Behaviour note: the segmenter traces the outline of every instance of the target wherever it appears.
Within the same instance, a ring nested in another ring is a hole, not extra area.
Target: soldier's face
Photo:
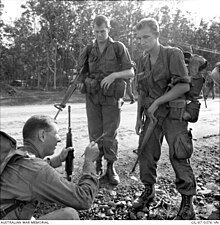
[[[50,131],[45,131],[44,148],[44,152],[46,157],[47,156],[54,154],[54,151],[56,147],[58,142],[60,142],[60,137],[58,133],[59,129],[56,123],[53,123]]]
[[[141,45],[142,49],[146,51],[147,52],[151,51],[155,45],[155,44],[157,41],[157,35],[154,34],[148,26],[147,26],[142,29],[137,31],[136,35],[137,43]]]
[[[108,29],[105,24],[104,22],[101,26],[98,26],[95,24],[93,29],[95,37],[98,43],[103,43],[107,40],[109,31],[109,27]]]

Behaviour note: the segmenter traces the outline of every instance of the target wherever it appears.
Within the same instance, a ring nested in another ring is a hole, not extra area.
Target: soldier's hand
[[[81,83],[77,83],[76,86],[79,91],[81,91],[84,85],[84,84],[80,82]]]
[[[67,148],[63,148],[60,154],[59,153],[59,157],[62,163],[63,162],[65,161],[69,151],[71,150],[75,150],[74,149],[73,147],[69,147]]]
[[[137,119],[135,129],[137,135],[141,135],[140,134],[143,128],[143,124],[141,119]]]
[[[89,161],[93,162],[96,161],[99,156],[99,149],[97,143],[96,143],[92,141],[86,148],[84,153],[85,157],[85,161]]]
[[[108,89],[113,82],[114,82],[116,78],[115,77],[115,73],[113,73],[109,75],[107,77],[103,78],[103,81],[102,79],[100,86],[101,84],[101,88]]]
[[[158,109],[158,104],[157,106],[156,101],[154,101],[148,109],[147,111],[148,117],[149,117],[151,122],[153,123],[157,122],[157,120],[154,114],[157,109]]]

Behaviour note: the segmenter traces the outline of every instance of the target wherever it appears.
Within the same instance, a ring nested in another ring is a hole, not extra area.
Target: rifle
[[[158,122],[150,122],[146,132],[142,141],[141,145],[139,149],[139,153],[135,163],[131,171],[132,174],[134,172],[138,162],[143,151],[148,141],[151,136],[151,134],[152,134],[155,127],[157,123]]]
[[[206,96],[205,96],[203,92],[203,97],[205,105],[205,108],[207,108]]]
[[[84,66],[80,71],[81,72],[78,72],[74,80],[71,81],[69,86],[67,90],[61,103],[54,104],[54,105],[58,110],[58,111],[54,118],[56,120],[57,117],[60,112],[61,111],[66,107],[66,103],[67,103],[71,96],[77,88],[77,84],[81,82],[82,82],[82,81],[85,77],[87,74],[84,72],[85,70]],[[83,93],[84,90],[82,88],[81,92]]]
[[[68,154],[65,161],[65,169],[67,177],[67,180],[70,181],[71,181],[71,177],[73,169],[74,150],[70,150],[68,153]],[[66,148],[71,147],[72,147],[72,141],[71,124],[70,118],[71,110],[71,106],[68,106],[68,132],[66,138]]]

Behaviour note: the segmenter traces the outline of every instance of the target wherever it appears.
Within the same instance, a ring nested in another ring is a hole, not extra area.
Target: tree
[[[199,26],[193,24],[191,13],[183,13],[181,10],[174,7],[165,6],[152,9],[152,5],[149,4],[148,11],[143,11],[143,1],[65,1],[53,0],[49,1],[39,0],[28,0],[26,4],[22,6],[25,10],[21,17],[11,25],[2,24],[0,19],[0,29],[4,32],[1,32],[0,37],[1,52],[0,71],[6,82],[12,79],[25,79],[32,86],[36,86],[39,88],[54,88],[66,86],[77,64],[77,60],[80,53],[85,46],[93,41],[94,37],[92,30],[93,22],[94,17],[98,14],[103,14],[111,19],[111,27],[110,35],[114,40],[118,40],[124,43],[129,50],[133,60],[136,61],[141,53],[142,49],[138,47],[135,38],[135,34],[134,27],[141,18],[148,17],[153,17],[159,21],[161,31],[161,35],[160,39],[162,43],[180,46],[186,51],[192,47],[195,52],[204,56],[210,63],[210,68],[216,61],[220,61],[219,54],[214,54],[207,51],[197,50],[200,48],[207,48],[220,51],[220,26],[218,18],[214,18],[208,22],[202,20]],[[8,40],[8,43],[1,43],[3,38]],[[0,0],[0,16],[3,7]]]

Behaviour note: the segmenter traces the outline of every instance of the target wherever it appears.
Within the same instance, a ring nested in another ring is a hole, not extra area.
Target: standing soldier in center
[[[180,49],[171,47],[165,47],[159,43],[159,26],[156,20],[151,18],[144,18],[136,26],[137,38],[145,52],[138,65],[138,72],[137,76],[139,89],[137,118],[136,125],[136,133],[140,135],[140,142],[142,141],[149,125],[153,121],[156,125],[148,141],[145,145],[142,152],[138,151],[140,155],[140,178],[145,188],[141,196],[134,200],[133,207],[138,208],[147,204],[155,197],[155,185],[157,177],[157,164],[160,158],[162,142],[164,135],[169,146],[169,157],[176,176],[176,187],[182,198],[180,209],[176,218],[186,220],[195,218],[195,214],[192,202],[193,197],[196,193],[196,184],[194,174],[189,161],[193,149],[192,144],[192,138],[187,128],[188,122],[182,119],[185,100],[185,95],[190,89],[188,72],[184,60],[183,54]],[[146,118],[143,125],[143,113]],[[168,89],[171,83],[171,89]]]
[[[114,167],[114,163],[117,159],[118,149],[118,143],[116,139],[117,132],[120,122],[121,109],[123,102],[122,98],[124,97],[126,89],[126,82],[123,80],[135,77],[134,76],[134,71],[131,59],[128,51],[124,44],[118,41],[114,41],[109,35],[110,27],[110,22],[107,17],[101,15],[97,15],[93,22],[93,29],[96,41],[93,44],[86,46],[80,55],[78,64],[81,69],[88,64],[88,72],[83,81],[86,93],[86,107],[88,123],[88,128],[90,141],[93,141],[104,133],[105,135],[102,140],[98,144],[100,152],[99,158],[96,163],[97,174],[102,175],[102,156],[107,162],[107,167],[105,177],[107,177],[110,184],[115,185],[120,183],[119,177]]]

